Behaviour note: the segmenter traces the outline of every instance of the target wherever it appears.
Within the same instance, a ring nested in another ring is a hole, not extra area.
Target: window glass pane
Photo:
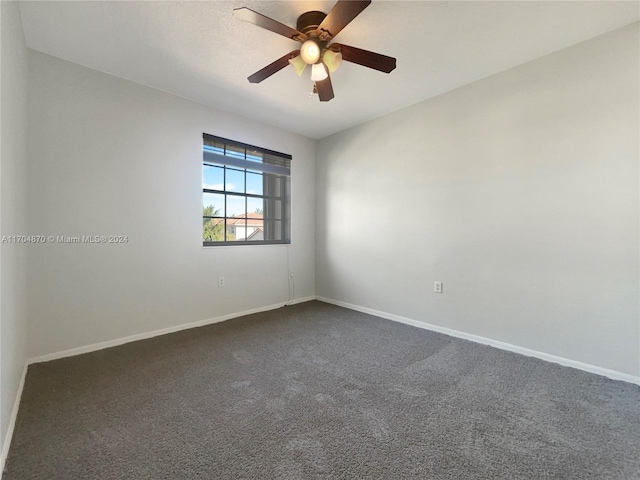
[[[227,241],[232,241],[236,240],[236,224],[237,220],[235,219],[226,219]]]
[[[245,196],[239,196],[227,195],[227,217],[245,217],[246,215]]]
[[[262,218],[264,211],[264,199],[260,198],[247,197],[247,211],[250,216],[257,217],[258,214]]]
[[[228,224],[232,221],[235,229],[235,241],[246,241],[247,234],[247,230],[246,219],[227,219]]]
[[[247,240],[253,241],[264,240],[264,220],[260,217],[256,217],[252,218],[247,218]]]
[[[203,218],[203,241],[211,242],[220,241],[224,241],[224,219],[217,219]]]
[[[203,165],[203,188],[207,189],[220,190],[224,190],[224,167],[215,166]]]
[[[225,216],[224,204],[224,195],[222,194],[203,193],[203,216]]]
[[[225,191],[231,192],[244,193],[244,189],[245,175],[244,171],[226,168],[226,186]]]
[[[263,173],[254,173],[247,170],[246,179],[246,193],[251,194],[259,195],[263,195]]]
[[[244,159],[245,155],[244,154],[244,148],[231,145],[227,144],[226,147],[226,155],[231,157]]]

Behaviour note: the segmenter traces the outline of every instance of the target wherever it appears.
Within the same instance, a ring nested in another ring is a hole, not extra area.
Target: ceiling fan
[[[346,26],[370,4],[372,0],[339,0],[328,14],[317,11],[309,11],[299,16],[295,29],[247,8],[234,9],[233,15],[240,20],[245,21],[279,34],[301,43],[301,48],[290,52],[248,77],[249,82],[254,83],[261,82],[290,64],[300,77],[307,64],[312,66],[311,79],[315,82],[313,92],[317,93],[320,101],[325,102],[334,98],[330,74],[336,70],[341,60],[354,63],[387,73],[389,73],[396,68],[396,59],[388,56],[337,43],[330,43],[341,30]]]

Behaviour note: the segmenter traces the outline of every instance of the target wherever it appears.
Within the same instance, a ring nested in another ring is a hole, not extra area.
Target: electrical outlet
[[[294,271],[292,270],[290,270],[290,277],[294,277]]]
[[[218,286],[221,287],[225,287],[225,278],[221,276],[218,280]]]
[[[434,292],[437,293],[443,293],[443,282],[439,281],[435,281],[434,284]]]

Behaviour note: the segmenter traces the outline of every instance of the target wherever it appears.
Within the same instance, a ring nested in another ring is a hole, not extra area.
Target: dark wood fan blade
[[[321,102],[325,102],[329,101],[334,98],[334,94],[333,90],[330,76],[327,76],[327,78],[323,80],[315,82],[318,93],[319,99]]]
[[[342,60],[354,63],[380,71],[387,73],[389,73],[396,68],[396,59],[392,57],[345,45],[339,44],[333,44],[329,47],[335,51],[340,51],[342,55]]]
[[[245,21],[292,39],[294,40],[303,41],[307,39],[306,35],[300,32],[295,29],[274,20],[259,13],[247,8],[239,8],[233,10],[233,16],[241,21]]]
[[[284,68],[289,64],[288,60],[294,58],[299,54],[299,50],[294,50],[273,62],[257,72],[252,75],[248,77],[249,83],[259,83]]]
[[[372,0],[338,0],[338,1],[320,24],[317,30],[318,37],[325,33],[329,38],[323,38],[324,41],[334,37],[370,4]]]

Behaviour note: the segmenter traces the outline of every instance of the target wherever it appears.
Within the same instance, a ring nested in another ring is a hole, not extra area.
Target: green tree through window
[[[224,222],[222,222],[218,219],[214,218],[205,218],[208,217],[215,217],[220,215],[220,209],[216,209],[214,205],[209,205],[203,208],[203,241],[224,241]],[[227,239],[235,239],[234,235],[227,233]]]

